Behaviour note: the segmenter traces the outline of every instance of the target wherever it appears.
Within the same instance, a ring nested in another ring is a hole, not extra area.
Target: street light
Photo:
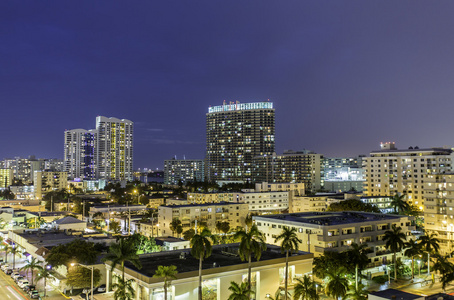
[[[91,269],[91,300],[93,300],[93,291],[94,287],[93,286],[94,270],[94,266],[89,266],[78,263],[71,263],[71,266],[75,266],[77,265],[87,268]]]

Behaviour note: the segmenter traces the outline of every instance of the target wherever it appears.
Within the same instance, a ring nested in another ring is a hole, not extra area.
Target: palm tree
[[[38,266],[37,268],[39,272],[37,276],[37,282],[39,282],[42,278],[44,281],[44,297],[46,297],[46,292],[47,280],[51,278],[52,276],[52,271],[45,268],[41,266]]]
[[[31,274],[31,285],[33,285],[34,277],[34,271],[35,269],[39,269],[40,265],[39,265],[40,263],[36,258],[32,257],[32,259],[25,265],[20,269],[25,271],[30,270]]]
[[[176,279],[177,270],[177,267],[173,265],[167,266],[165,266],[159,265],[153,276],[153,277],[158,278],[164,278],[164,300],[167,300],[167,288],[170,283],[172,279]]]
[[[204,258],[208,258],[211,254],[212,250],[212,245],[210,240],[211,236],[211,232],[206,228],[199,234],[195,234],[192,238],[190,242],[191,248],[191,255],[198,259],[199,259],[199,276],[198,299],[202,300],[202,263]]]
[[[325,291],[326,295],[331,296],[337,299],[342,298],[346,295],[348,287],[348,281],[345,274],[347,270],[343,267],[341,267],[336,270],[337,269],[332,269],[327,272],[328,281],[325,287]]]
[[[385,231],[383,240],[386,241],[386,248],[391,250],[393,252],[395,280],[397,280],[397,258],[396,253],[400,251],[401,251],[404,246],[406,239],[406,238],[405,234],[401,231],[403,229],[400,227],[396,227],[395,223],[392,227],[392,230],[389,230]]]
[[[395,213],[400,214],[402,214],[409,209],[409,205],[404,199],[406,195],[404,194],[400,195],[400,197],[398,194],[394,195],[390,204],[394,209]]]
[[[406,249],[407,248],[404,253],[404,255],[412,259],[411,265],[412,281],[414,280],[414,257],[417,255],[421,254],[421,247],[420,243],[416,240],[415,239],[411,239],[404,245]]]
[[[441,275],[442,288],[445,290],[446,285],[451,281],[454,279],[454,264],[447,259],[449,259],[449,255],[445,256],[443,256],[437,253],[433,256],[437,259],[433,267],[434,271],[439,271]]]
[[[124,274],[125,276],[124,267],[125,262],[129,262],[133,264],[136,268],[141,269],[141,264],[139,258],[137,254],[137,250],[133,242],[123,239],[125,238],[120,238],[118,243],[112,244],[109,248],[107,255],[103,259],[103,261],[112,261],[111,268],[112,272],[117,265],[117,264],[121,264],[122,279],[124,283]]]
[[[354,265],[355,267],[355,288],[358,289],[359,278],[358,273],[359,270],[362,269],[367,266],[369,260],[367,256],[367,248],[368,250],[367,244],[363,244],[359,245],[355,243],[351,243],[351,250],[350,248],[347,252],[348,262]]]
[[[239,284],[233,281],[231,281],[231,286],[227,289],[232,292],[228,299],[229,300],[249,300],[252,294],[254,294],[254,293],[250,288],[247,282],[243,282]]]
[[[248,232],[244,230],[237,231],[233,238],[240,240],[239,253],[241,260],[248,260],[248,285],[252,290],[251,283],[252,256],[253,254],[258,262],[261,257],[262,251],[266,251],[266,246],[265,239],[264,235],[258,230],[257,225],[253,224]]]
[[[365,287],[363,284],[359,284],[358,286],[353,285],[349,286],[345,299],[354,300],[364,300],[368,299],[368,293],[365,289]]]
[[[430,254],[431,252],[438,253],[439,248],[440,248],[439,244],[439,240],[436,238],[437,234],[438,233],[432,233],[428,235],[427,234],[423,236],[419,237],[421,247],[423,251],[427,252],[428,256],[428,274],[430,274]]]
[[[5,255],[5,263],[7,263],[7,257],[8,253],[10,253],[12,248],[13,247],[9,245],[5,245],[4,247]]]
[[[13,258],[13,269],[15,269],[15,259],[16,255],[20,257],[21,255],[16,245],[14,245],[9,249],[9,253],[11,253]]]
[[[281,240],[282,240],[281,245],[280,245],[282,253],[286,253],[285,279],[285,300],[289,299],[288,298],[288,259],[289,253],[296,251],[298,251],[298,244],[302,242],[302,240],[297,237],[297,233],[296,228],[290,228],[286,226],[284,226],[282,231],[280,235],[278,235],[275,239],[275,243],[276,243]]]
[[[317,300],[319,299],[319,295],[317,294],[316,285],[314,281],[308,276],[304,275],[302,279],[296,279],[296,284],[294,288],[294,294],[293,299],[296,300]]]
[[[131,300],[135,298],[135,291],[132,285],[132,284],[134,280],[133,279],[125,280],[119,276],[115,275],[114,279],[115,278],[117,282],[112,285],[112,288],[115,290],[114,295],[114,299],[117,300]]]

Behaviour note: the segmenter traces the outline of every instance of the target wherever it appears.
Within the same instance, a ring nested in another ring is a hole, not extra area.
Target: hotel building
[[[275,112],[272,102],[259,102],[255,103],[232,103],[219,106],[210,107],[206,116],[206,133],[207,143],[206,147],[207,179],[210,181],[230,181],[251,182],[252,178],[253,158],[257,156],[266,155],[271,155],[275,150]]]

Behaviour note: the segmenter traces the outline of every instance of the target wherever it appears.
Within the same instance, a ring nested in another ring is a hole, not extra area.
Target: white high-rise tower
[[[133,180],[133,122],[125,119],[109,118],[102,116],[98,116],[96,119],[97,143],[96,152],[97,174],[97,178],[112,180]]]

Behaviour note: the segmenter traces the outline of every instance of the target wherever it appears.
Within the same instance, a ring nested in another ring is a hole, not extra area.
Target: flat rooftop
[[[385,290],[369,293],[375,296],[387,299],[393,299],[394,295],[395,299],[402,300],[411,300],[420,298],[424,298],[424,296],[419,295],[406,292],[395,289],[387,289]]]
[[[308,224],[323,225],[329,226],[330,225],[336,225],[356,223],[366,223],[371,221],[392,220],[398,220],[403,216],[375,213],[371,213],[352,211],[345,211],[343,212],[307,212],[283,214],[255,216],[252,218],[262,220],[266,219],[275,220],[280,220],[298,223]]]
[[[453,152],[451,149],[447,148],[443,148],[439,147],[441,148],[436,148],[410,149],[387,149],[377,150],[370,152],[370,154],[391,153],[431,153],[435,155],[447,155],[452,153]]]
[[[176,265],[179,274],[189,272],[197,271],[199,268],[199,260],[191,256],[190,249],[185,249],[183,250],[177,250],[140,255],[140,261],[143,267],[139,270],[136,268],[129,262],[125,262],[125,267],[149,277],[153,276],[159,265]],[[242,261],[238,254],[239,243],[235,244],[221,245],[213,246],[212,254],[210,257],[203,259],[203,270],[207,269],[245,264],[247,264],[247,261]],[[267,245],[267,250],[263,252],[260,261],[261,262],[274,259],[285,258],[285,254],[281,253],[280,247],[273,245]],[[307,252],[299,251],[292,256],[299,256],[308,255],[307,258],[312,258],[312,254]],[[185,253],[185,259],[180,258],[181,253]],[[257,262],[254,257],[251,262]]]
[[[29,230],[21,232],[14,231],[14,233],[20,236],[26,240],[30,244],[34,244],[47,247],[62,244],[68,243],[76,239],[83,239],[87,241],[90,237],[93,242],[99,242],[105,239],[109,239],[109,237],[104,235],[88,235],[86,234],[82,237],[80,232],[74,232],[73,231],[74,235],[72,235],[63,231],[52,230],[46,231],[33,231]]]
[[[172,205],[163,205],[160,207],[171,207],[175,208],[190,207],[199,207],[214,206],[218,206],[237,205],[248,205],[248,204],[240,202],[218,202],[214,203],[204,203],[196,204],[198,203],[190,204]]]

